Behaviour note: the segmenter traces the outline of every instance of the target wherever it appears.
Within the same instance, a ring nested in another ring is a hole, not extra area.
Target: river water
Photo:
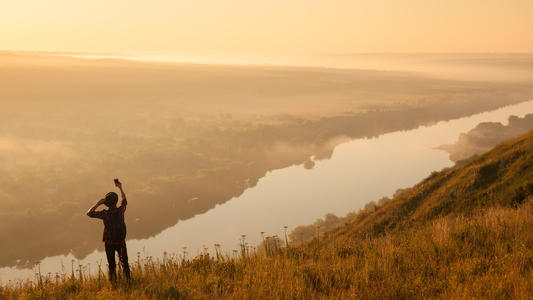
[[[509,116],[514,115],[521,117],[533,111],[533,100],[491,111],[473,115],[469,117],[440,122],[430,126],[423,126],[413,130],[388,133],[375,138],[354,140],[337,146],[331,159],[316,161],[312,170],[299,165],[269,172],[252,188],[247,189],[242,195],[190,219],[182,221],[151,238],[127,241],[128,253],[132,261],[139,252],[143,256],[163,257],[163,253],[182,253],[185,246],[190,258],[206,248],[213,252],[215,242],[220,244],[223,252],[229,253],[239,247],[241,235],[246,235],[247,243],[257,245],[261,239],[261,234],[284,236],[284,225],[290,230],[297,226],[310,224],[327,213],[342,215],[361,208],[370,201],[386,196],[390,197],[399,188],[410,187],[425,178],[433,171],[452,166],[447,153],[433,148],[440,145],[454,143],[461,132],[466,132],[482,122],[500,122],[506,124]],[[72,260],[95,270],[96,262],[105,262],[105,253],[96,251],[79,261],[71,254],[44,258],[38,266],[43,274],[65,271],[69,274]],[[35,274],[37,266],[31,269],[6,267],[0,269],[0,283],[30,278]],[[129,205],[135,205],[135,199],[129,199]]]

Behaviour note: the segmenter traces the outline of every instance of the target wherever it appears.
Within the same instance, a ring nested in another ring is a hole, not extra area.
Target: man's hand
[[[97,203],[97,205],[103,205],[105,203],[105,199],[104,198],[100,199]]]

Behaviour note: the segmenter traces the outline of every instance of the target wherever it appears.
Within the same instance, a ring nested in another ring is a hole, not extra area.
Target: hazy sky
[[[377,52],[533,52],[533,1],[528,0],[233,0],[0,0],[0,50],[29,50],[110,52],[128,54],[191,55],[248,55],[323,54]]]

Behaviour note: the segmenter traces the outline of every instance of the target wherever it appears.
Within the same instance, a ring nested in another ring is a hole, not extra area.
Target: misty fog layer
[[[89,60],[10,53],[1,53],[0,58],[0,195],[0,238],[4,241],[0,259],[0,266],[14,266],[17,260],[34,262],[44,257],[71,252],[80,257],[102,247],[100,239],[102,224],[86,217],[84,212],[106,193],[114,189],[112,179],[118,176],[123,182],[130,203],[127,214],[128,238],[145,238],[156,234],[178,222],[202,213],[239,195],[258,181],[268,171],[306,162],[312,168],[309,157],[328,158],[337,144],[350,138],[368,137],[483,111],[533,98],[533,83],[522,80],[508,82],[445,80],[413,73],[312,68],[194,65],[134,62],[117,60]]]

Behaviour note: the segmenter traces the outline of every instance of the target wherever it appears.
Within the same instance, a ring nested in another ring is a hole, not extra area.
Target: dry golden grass
[[[272,255],[256,254],[236,259],[218,259],[205,255],[186,261],[170,257],[161,262],[146,258],[133,263],[133,280],[129,286],[124,281],[113,288],[104,276],[65,278],[59,280],[44,278],[42,283],[21,283],[0,289],[0,299],[205,299],[223,298],[244,299],[302,299],[325,298],[382,299],[427,298],[457,299],[474,298],[502,298],[527,299],[533,297],[533,221],[532,208],[528,203],[519,208],[491,208],[469,217],[462,216],[440,218],[426,225],[370,238],[353,237],[349,242],[338,243],[330,240],[319,245],[316,240],[301,247],[284,248]]]

